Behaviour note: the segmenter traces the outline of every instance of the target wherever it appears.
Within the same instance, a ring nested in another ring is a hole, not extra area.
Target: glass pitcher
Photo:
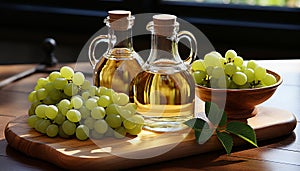
[[[147,30],[152,32],[151,49],[149,57],[142,67],[143,71],[139,73],[133,81],[130,87],[130,95],[131,101],[136,103],[138,112],[145,118],[145,124],[144,128],[158,132],[171,132],[185,129],[186,127],[183,123],[194,116],[195,86],[194,80],[189,71],[189,67],[191,63],[195,58],[197,53],[197,43],[193,34],[187,31],[182,31],[178,32],[179,28],[179,23],[175,21],[177,16],[165,14],[153,15],[153,21],[149,22],[147,26]],[[189,57],[184,61],[180,58],[178,51],[178,42],[183,38],[187,38],[189,41],[191,51]]]
[[[93,76],[93,82],[95,86],[102,86],[113,89],[117,92],[121,92],[129,94],[129,88],[130,84],[133,79],[141,70],[141,66],[144,62],[142,58],[137,54],[133,48],[132,33],[132,29],[134,22],[135,17],[131,15],[131,11],[118,10],[108,11],[108,17],[104,21],[108,27],[108,35],[100,35],[94,38],[91,42],[89,48],[89,56],[90,62],[93,67],[94,71]],[[108,43],[108,48],[101,58],[96,58],[96,49],[97,45],[102,42]]]

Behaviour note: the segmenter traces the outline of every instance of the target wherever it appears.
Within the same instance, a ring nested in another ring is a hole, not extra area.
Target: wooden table
[[[258,142],[259,148],[252,148],[252,146],[248,146],[234,147],[232,154],[230,156],[226,155],[224,150],[197,155],[178,159],[155,164],[134,168],[136,170],[260,170],[300,170],[300,142],[299,138],[300,134],[299,120],[300,116],[300,60],[270,60],[266,61],[257,61],[262,65],[271,70],[277,71],[283,78],[283,84],[277,90],[273,96],[267,101],[260,105],[280,108],[292,112],[296,117],[298,122],[297,126],[292,134],[282,137],[270,140]],[[29,157],[19,152],[8,146],[6,139],[5,141],[4,131],[6,124],[11,120],[19,116],[26,114],[30,104],[27,100],[27,95],[33,88],[36,82],[37,78],[46,76],[47,74],[41,73],[37,73],[10,84],[0,89],[0,170],[54,170],[62,170],[54,165],[45,161]],[[34,65],[15,65],[13,66],[0,66],[0,80],[19,72],[27,68],[31,68]]]

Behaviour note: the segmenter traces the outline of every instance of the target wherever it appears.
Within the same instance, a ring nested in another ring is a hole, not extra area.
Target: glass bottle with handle
[[[151,49],[149,57],[142,67],[143,71],[138,74],[133,81],[130,87],[130,98],[132,102],[136,103],[138,112],[145,118],[145,124],[144,128],[158,132],[171,132],[185,129],[186,127],[183,123],[194,116],[195,86],[194,80],[189,71],[190,65],[196,57],[197,53],[197,43],[193,34],[188,31],[179,31],[179,24],[176,20],[177,16],[166,14],[153,15],[153,21],[149,22],[147,26],[147,30],[151,31]],[[184,60],[181,59],[178,50],[178,42],[183,38],[189,39],[190,51],[189,57]]]
[[[129,86],[134,77],[141,71],[141,66],[144,62],[142,58],[136,53],[133,47],[132,32],[132,28],[134,24],[135,17],[131,15],[131,11],[119,10],[113,10],[108,12],[108,17],[104,21],[108,27],[108,35],[100,35],[96,37],[91,41],[88,52],[89,54],[89,59],[94,71],[93,76],[93,82],[95,86],[102,86],[113,89],[117,92],[121,92],[129,94]],[[108,47],[105,53],[100,58],[96,56],[97,52],[96,48],[99,43],[107,43]]]

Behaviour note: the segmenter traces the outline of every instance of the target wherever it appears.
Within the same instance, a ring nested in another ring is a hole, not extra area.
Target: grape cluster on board
[[[89,80],[87,80],[82,72],[75,72],[71,67],[65,66],[58,71],[55,71],[49,74],[48,78],[39,78],[33,91],[28,96],[28,100],[32,103],[29,112],[28,125],[37,131],[52,137],[61,136],[59,137],[68,138],[75,137],[80,140],[85,140],[91,137],[97,139],[107,136],[113,136],[117,138],[122,138],[126,136],[126,134],[135,135],[139,134],[141,132],[144,121],[143,117],[136,114],[136,106],[134,103],[130,103],[128,95],[122,93],[118,93],[111,89],[103,87],[98,87],[91,85]]]
[[[234,89],[239,89],[256,88],[273,85],[277,82],[276,78],[271,74],[267,73],[266,68],[260,66],[253,60],[246,62],[233,50],[227,50],[224,57],[219,53],[215,51],[209,53],[204,56],[204,59],[197,60],[192,63],[192,70],[194,79],[196,84],[212,88],[218,88],[227,89],[225,88]]]

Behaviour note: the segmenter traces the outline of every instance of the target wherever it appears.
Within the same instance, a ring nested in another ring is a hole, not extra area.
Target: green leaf
[[[229,122],[226,127],[226,131],[230,132],[230,133],[234,134],[239,137],[250,143],[256,147],[258,147],[257,144],[256,136],[255,132],[252,127],[251,127],[245,123],[236,121],[231,121],[233,122]]]
[[[206,121],[203,120],[199,118],[193,118],[183,123],[185,124],[195,130],[194,131],[194,132],[196,140],[197,143],[202,144],[204,143],[213,135],[214,129],[211,129]]]
[[[218,126],[220,126],[221,127],[226,125],[227,123],[227,115],[225,111],[222,112],[222,117],[220,122]]]
[[[217,136],[219,140],[225,149],[228,155],[229,153],[230,155],[233,145],[233,138],[228,134],[224,132],[218,132],[217,130]]]
[[[222,126],[220,125],[224,126],[226,124],[227,120],[226,113],[224,117],[224,111],[219,109],[219,108],[215,103],[211,102],[206,102],[205,105],[205,111],[206,115],[210,122],[214,124],[216,126]]]
[[[206,128],[202,129],[194,129],[195,136],[196,140],[197,143],[202,144],[206,142],[206,141],[210,139],[210,138],[213,134],[214,133],[214,129],[210,129],[207,123],[206,124],[204,127]]]
[[[198,130],[203,129],[203,128],[206,123],[207,122],[199,118],[194,118],[189,120],[185,122],[184,123],[184,124],[195,130],[195,129]]]

